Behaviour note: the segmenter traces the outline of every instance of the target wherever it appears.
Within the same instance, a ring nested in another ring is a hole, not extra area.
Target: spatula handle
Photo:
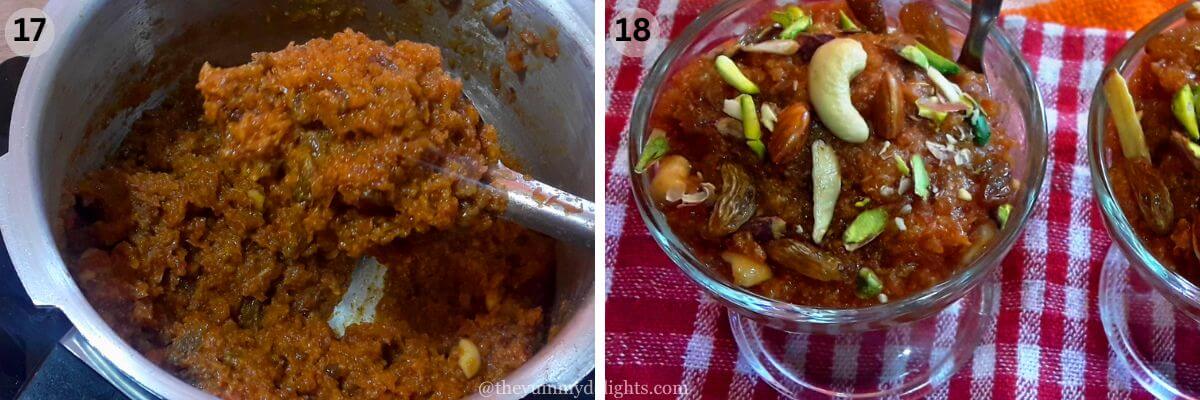
[[[592,202],[536,180],[530,179],[501,165],[493,168],[489,171],[491,185],[507,195],[508,203],[504,218],[552,237],[566,243],[586,248],[594,248],[594,235],[595,229],[594,206]]]

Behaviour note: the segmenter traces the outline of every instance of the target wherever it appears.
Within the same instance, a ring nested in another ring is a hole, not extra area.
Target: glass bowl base
[[[1185,398],[1190,399],[1200,398],[1200,354],[1187,342],[1200,339],[1200,323],[1177,308],[1142,279],[1116,245],[1112,246],[1105,259],[1099,283],[1099,310],[1105,333],[1115,355],[1129,375],[1154,396],[1161,399]]]
[[[995,273],[978,286],[940,312],[916,321],[894,324],[883,329],[829,333],[789,332],[766,326],[734,312],[729,312],[730,325],[739,350],[739,356],[765,381],[785,396],[791,398],[817,398],[832,397],[865,399],[889,397],[914,398],[922,396],[935,386],[946,381],[971,358],[985,337],[994,337],[996,318],[999,307],[999,284]]]

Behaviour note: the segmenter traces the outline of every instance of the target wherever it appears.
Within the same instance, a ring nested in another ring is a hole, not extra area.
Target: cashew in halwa
[[[769,266],[764,263],[747,256],[729,251],[721,253],[721,258],[730,264],[735,284],[744,287],[750,287],[755,286],[772,278],[773,274]]]
[[[688,160],[682,156],[676,155],[670,155],[659,160],[658,165],[658,169],[651,183],[651,194],[654,199],[659,202],[667,202],[669,198],[677,198],[687,192],[688,177],[691,171],[691,166]],[[668,196],[672,193],[676,194],[676,196]]]
[[[457,363],[467,378],[472,378],[478,373],[482,365],[482,361],[480,352],[478,348],[473,342],[468,339],[460,339],[457,346],[458,352],[458,358]]]
[[[863,143],[868,139],[869,127],[864,119],[851,102],[850,81],[865,69],[868,54],[857,40],[846,38],[838,38],[830,41],[819,47],[813,54],[809,71],[809,89],[812,103],[823,124],[837,137],[850,143]]]

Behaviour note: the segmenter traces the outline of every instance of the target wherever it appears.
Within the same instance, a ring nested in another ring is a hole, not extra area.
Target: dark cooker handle
[[[28,61],[28,57],[14,57],[0,62],[0,156],[7,154],[8,144],[8,129],[10,125],[14,103],[17,91],[18,83]]]
[[[7,250],[0,237],[0,321],[5,321],[0,326],[0,398],[31,399],[119,399],[123,397],[97,374],[60,344],[59,340],[71,326],[63,314],[56,309],[36,308],[22,287],[9,258]],[[13,106],[20,78],[28,61],[27,57],[16,57],[0,62],[0,155],[7,154],[9,131]]]

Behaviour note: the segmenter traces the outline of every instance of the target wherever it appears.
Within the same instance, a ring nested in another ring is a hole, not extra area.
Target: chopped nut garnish
[[[1192,140],[1200,140],[1200,131],[1197,126],[1197,118],[1193,94],[1193,90],[1191,85],[1184,85],[1184,87],[1177,91],[1173,98],[1171,106],[1172,111],[1179,123],[1184,127],[1186,132]]]
[[[1149,159],[1150,155],[1140,121],[1140,112],[1136,111],[1133,99],[1123,76],[1114,70],[1110,70],[1104,85],[1104,93],[1114,120],[1123,153],[1126,158],[1142,158]]]
[[[833,148],[820,139],[812,143],[813,171],[812,175],[813,183],[813,213],[814,223],[813,238],[814,242],[820,244],[832,220],[835,208],[841,187],[841,178],[837,155]]]
[[[915,186],[913,192],[923,199],[928,199],[930,192],[930,178],[925,166],[923,158],[919,155],[913,155],[911,161]],[[936,188],[932,189],[936,192]]]
[[[768,131],[774,131],[776,122],[778,121],[778,108],[774,103],[764,102],[761,107],[761,116],[760,118],[763,126],[766,127]]]
[[[897,168],[901,174],[905,176],[910,176],[911,172],[906,162],[899,154],[895,154],[894,157],[895,163],[896,161]]]
[[[842,31],[852,33],[857,33],[862,31],[850,18],[844,11],[839,10],[839,24]]]
[[[482,366],[482,361],[479,349],[471,340],[463,338],[459,340],[457,348],[458,352],[458,358],[457,362],[465,376],[468,378],[472,378],[478,373]]]
[[[884,231],[886,225],[887,211],[883,208],[876,208],[859,214],[851,223],[847,228],[843,236],[843,241],[847,251],[853,251],[864,246],[876,238]]]
[[[748,79],[741,71],[733,60],[727,56],[723,55],[719,55],[716,59],[715,64],[719,75],[729,84],[741,92],[747,94],[758,94],[759,90],[758,86]]]
[[[653,165],[669,151],[669,145],[664,131],[658,129],[654,129],[643,149],[638,162],[635,166],[634,172],[639,174],[644,173],[646,169]]]
[[[784,29],[780,34],[780,39],[794,39],[802,32],[808,29],[812,24],[812,17],[803,12],[799,7],[792,6],[787,9],[786,14],[789,19],[788,24],[783,24]]]
[[[858,271],[857,282],[858,285],[857,292],[858,297],[864,299],[876,297],[882,293],[882,282],[872,269],[868,268],[863,268]]]
[[[1006,224],[1010,216],[1013,207],[1009,204],[1004,204],[999,206],[997,210],[997,218],[1000,223],[1000,227],[1003,228]]]

